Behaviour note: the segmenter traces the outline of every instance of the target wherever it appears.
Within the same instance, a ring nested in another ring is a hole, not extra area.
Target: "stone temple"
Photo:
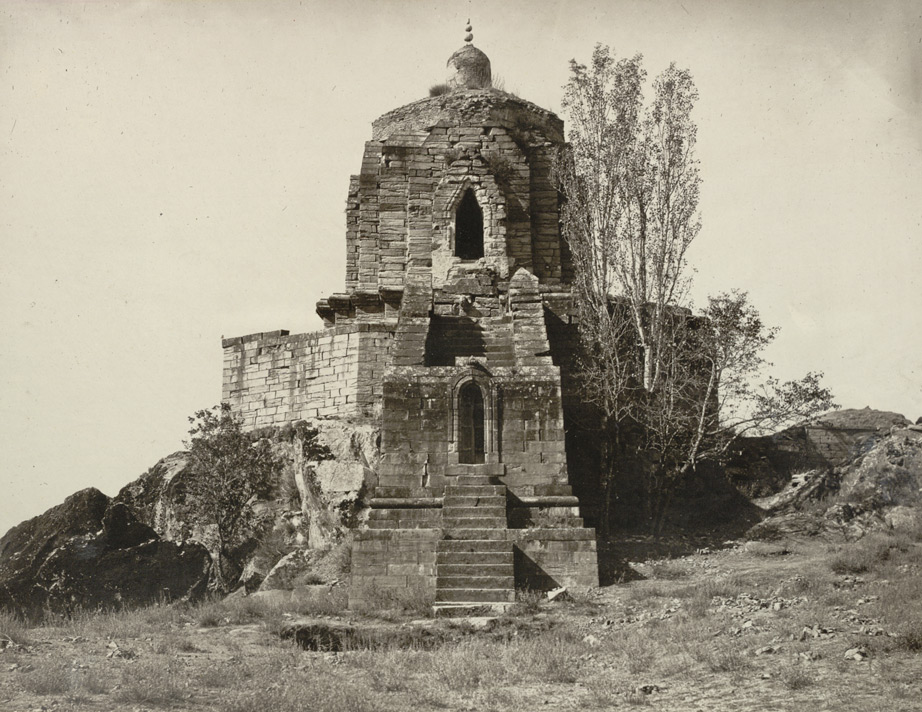
[[[369,521],[354,537],[350,605],[360,608],[377,589],[418,589],[442,607],[509,603],[517,588],[598,585],[595,531],[584,526],[579,507],[593,498],[592,477],[570,475],[589,470],[580,452],[588,437],[578,424],[585,410],[573,385],[573,356],[577,335],[571,289],[572,267],[559,227],[559,196],[552,174],[553,155],[564,139],[562,122],[555,114],[491,86],[491,61],[468,41],[449,58],[445,90],[390,112],[374,121],[359,174],[350,178],[347,202],[345,290],[317,302],[325,328],[315,333],[267,332],[224,340],[224,398],[251,428],[302,420],[375,428],[380,438],[380,457],[366,475]]]

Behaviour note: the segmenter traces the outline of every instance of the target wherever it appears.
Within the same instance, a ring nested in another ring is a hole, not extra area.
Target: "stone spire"
[[[449,73],[447,79],[447,83],[452,90],[479,89],[490,88],[492,84],[490,59],[472,44],[473,39],[472,28],[469,19],[465,29],[464,46],[451,55],[447,63]]]

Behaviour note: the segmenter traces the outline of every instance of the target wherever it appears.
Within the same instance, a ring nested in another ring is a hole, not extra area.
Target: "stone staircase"
[[[463,614],[482,608],[503,609],[515,602],[515,589],[512,542],[507,539],[506,486],[497,483],[502,471],[502,465],[457,465],[457,483],[445,487],[442,511],[443,538],[437,544],[436,568],[437,572],[435,610],[440,615]]]

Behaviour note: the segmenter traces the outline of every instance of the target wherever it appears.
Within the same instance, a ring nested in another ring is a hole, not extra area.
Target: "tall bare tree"
[[[628,442],[647,459],[646,480],[650,520],[657,531],[675,485],[703,459],[718,459],[737,436],[752,429],[778,425],[795,416],[808,416],[831,406],[831,398],[813,373],[801,381],[783,385],[770,380],[756,385],[762,350],[775,337],[740,293],[714,298],[698,319],[686,307],[689,282],[685,254],[701,227],[698,206],[700,179],[695,151],[696,129],[691,114],[698,95],[690,73],[671,64],[652,84],[653,98],[645,109],[642,89],[646,78],[641,57],[616,59],[606,46],[596,45],[589,67],[573,61],[562,104],[568,113],[569,143],[557,162],[558,183],[563,195],[562,226],[574,261],[574,287],[584,351],[580,369],[586,398],[598,408],[605,440],[602,445],[603,531],[609,529],[607,520],[617,462]]]

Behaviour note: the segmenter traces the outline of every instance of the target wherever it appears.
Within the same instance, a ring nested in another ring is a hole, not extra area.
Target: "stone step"
[[[512,544],[504,539],[500,540],[450,540],[442,539],[437,542],[437,551],[444,552],[512,552]]]
[[[506,489],[505,485],[499,485],[483,484],[481,485],[468,485],[464,486],[454,485],[446,485],[444,493],[445,497],[460,496],[501,496],[505,497]]]
[[[454,533],[448,538],[455,539],[497,539],[501,537],[492,537],[489,533],[482,536],[460,532],[479,531],[488,532],[500,530],[506,531],[506,517],[454,517],[449,514],[442,517],[442,529]]]
[[[454,540],[506,540],[507,534],[507,530],[504,521],[501,527],[487,529],[480,527],[451,527],[447,525],[443,525],[443,538]]]
[[[455,518],[502,518],[505,522],[506,514],[506,510],[505,506],[500,507],[486,506],[452,507],[443,507],[442,513],[443,517],[448,516]]]
[[[456,565],[475,565],[479,564],[488,565],[506,565],[513,562],[513,555],[512,551],[494,552],[489,551],[469,552],[461,552],[450,551],[446,552],[437,552],[436,557],[437,566],[442,566],[443,564]]]
[[[500,529],[504,530],[508,527],[504,512],[503,516],[483,517],[462,517],[454,516],[449,512],[443,512],[442,521],[443,528],[452,529],[486,529],[491,530]]]
[[[491,576],[514,577],[514,563],[510,561],[509,563],[495,564],[476,563],[472,564],[440,563],[437,567],[437,576]]]
[[[460,576],[454,575],[450,576],[444,575],[440,572],[437,578],[436,586],[437,590],[446,589],[514,589],[514,576]]]
[[[499,475],[495,476],[467,475],[460,475],[455,478],[454,484],[461,487],[468,486],[505,486],[498,482]]]
[[[504,602],[514,602],[515,598],[515,593],[514,589],[436,589],[436,602],[452,602],[475,603]]]
[[[446,465],[445,474],[451,476],[469,476],[492,477],[498,477],[505,474],[505,465],[498,463],[481,463],[477,464],[458,464]]]
[[[513,602],[491,602],[485,603],[441,602],[433,605],[433,610],[435,617],[444,618],[450,618],[483,616],[489,614],[502,614],[515,603]]]
[[[494,507],[506,507],[506,495],[448,495],[443,498],[443,508],[454,507],[471,507],[475,506]]]

